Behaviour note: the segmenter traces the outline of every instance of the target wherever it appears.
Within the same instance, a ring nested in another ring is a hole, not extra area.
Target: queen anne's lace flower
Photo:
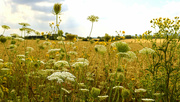
[[[52,43],[48,41],[44,41],[46,42],[43,42],[43,44],[47,45],[51,45]]]
[[[55,68],[56,67],[68,67],[69,65],[67,61],[61,60],[54,63]]]
[[[139,53],[146,54],[151,54],[156,52],[153,50],[153,49],[145,47],[146,48],[141,49],[139,52]]]
[[[135,89],[135,93],[144,92],[146,92],[146,89],[140,88],[139,89]]]
[[[141,100],[145,102],[151,102],[156,101],[154,99],[146,98],[142,98]]]
[[[71,66],[74,67],[82,67],[90,65],[89,64],[85,62],[76,62]]]
[[[14,38],[14,39],[22,42],[23,41],[25,40],[22,38]]]
[[[75,51],[69,51],[68,53],[72,55],[77,55],[77,52]]]
[[[130,50],[130,48],[126,42],[117,41],[119,42],[115,42],[110,45],[113,47],[117,47],[115,48],[119,51],[117,52],[126,52]]]
[[[50,51],[49,49],[47,53],[53,53],[61,51],[61,49],[50,49]]]
[[[61,82],[67,81],[74,82],[75,80],[73,79],[77,78],[72,74],[68,72],[55,72],[46,78],[49,80],[57,80],[58,83],[63,83]]]
[[[95,45],[95,51],[101,54],[104,54],[107,50],[105,46],[103,45]]]
[[[86,62],[89,66],[89,61],[87,59],[83,58],[79,58],[78,57],[77,62]]]
[[[34,50],[34,48],[30,47],[26,47],[26,50],[30,52]]]
[[[68,45],[74,45],[76,43],[71,42],[67,42]]]
[[[3,62],[5,60],[1,59],[0,58],[0,62]]]

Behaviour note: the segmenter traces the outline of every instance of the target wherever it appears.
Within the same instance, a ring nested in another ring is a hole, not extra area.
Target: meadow
[[[163,58],[159,58],[158,53],[163,55],[159,57],[165,56],[160,52],[154,46],[158,47],[166,43],[167,39],[153,39],[149,40],[135,39],[122,39],[117,41],[113,40],[98,42],[83,41],[75,39],[71,41],[60,39],[62,40],[25,40],[21,38],[1,37],[0,50],[0,81],[0,98],[2,102],[143,102],[166,102],[168,101],[173,102],[178,101],[180,92],[179,89],[180,85],[179,76],[179,44],[179,40],[175,39],[178,50],[175,50],[171,59],[172,53],[168,53],[167,60],[163,63]],[[167,75],[165,69],[162,68],[169,59],[171,61],[172,73],[169,78],[168,84],[168,88],[166,87],[167,83],[166,78]],[[171,46],[169,51],[173,51]],[[172,42],[169,46],[173,45]]]

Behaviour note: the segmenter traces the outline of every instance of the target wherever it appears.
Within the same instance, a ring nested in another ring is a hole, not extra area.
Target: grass
[[[17,48],[9,50],[9,46],[12,40],[8,40],[5,44],[7,50],[1,42],[0,47],[0,59],[4,60],[0,66],[1,72],[0,71],[1,82],[0,84],[1,88],[0,97],[1,101],[26,102],[30,101],[35,102],[51,102],[49,101],[57,102],[61,101],[66,102],[89,102],[93,101],[98,102],[100,101],[105,102],[110,102],[133,101],[133,99],[133,98],[137,98],[134,101],[138,101],[140,102],[142,98],[152,98],[160,101],[164,100],[149,95],[148,89],[144,92],[135,94],[134,90],[140,88],[144,88],[144,80],[146,80],[146,74],[150,74],[145,70],[148,66],[148,60],[146,60],[146,56],[139,53],[139,52],[143,47],[147,47],[151,48],[151,43],[143,40],[139,41],[135,41],[134,39],[127,39],[123,40],[120,40],[127,43],[131,49],[135,53],[138,58],[130,62],[129,62],[121,58],[119,63],[117,51],[112,49],[111,44],[113,42],[96,42],[92,44],[90,42],[82,41],[74,42],[74,45],[66,44],[70,41],[64,41],[65,45],[61,44],[58,44],[58,41],[47,41],[52,43],[51,45],[47,45],[43,50],[38,47],[46,41],[41,39],[38,43],[37,40],[26,40],[22,42],[16,41]],[[67,70],[75,76],[75,82],[70,82],[66,81],[62,83],[57,83],[56,80],[51,81],[46,78],[54,72],[64,71],[62,70]],[[77,58],[86,58],[89,62],[89,66],[73,67],[72,66],[77,60]],[[97,44],[105,45],[108,51],[102,55],[97,53],[93,47]],[[68,61],[70,66],[55,67],[53,61],[58,61],[60,60],[64,60]],[[118,81],[118,75],[117,68],[120,67],[124,70],[121,81]],[[56,48],[61,48],[65,50],[61,51],[57,51],[54,53],[47,53],[49,49],[53,49]],[[26,61],[24,62],[17,57],[17,55],[26,55]],[[28,55],[26,52],[26,47],[31,47],[35,50],[29,51]],[[66,52],[71,51],[76,51],[78,55],[71,55]],[[123,86],[125,89],[113,89],[114,86]],[[7,64],[10,60],[13,64],[11,65]],[[42,61],[46,64],[41,64],[38,60]],[[157,41],[160,45],[162,39]],[[104,98],[100,97],[105,95],[109,96]],[[53,71],[47,71],[47,69],[53,69]],[[11,69],[6,71],[2,68]],[[86,89],[86,91],[81,91],[81,89]],[[64,57],[60,56],[64,54]]]

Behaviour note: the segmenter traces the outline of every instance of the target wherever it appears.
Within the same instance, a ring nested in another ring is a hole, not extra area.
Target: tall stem
[[[57,25],[58,23],[58,14],[56,14],[56,23],[57,31],[59,29]]]
[[[89,36],[89,40],[92,32],[93,26],[93,21],[92,23],[91,30]]]

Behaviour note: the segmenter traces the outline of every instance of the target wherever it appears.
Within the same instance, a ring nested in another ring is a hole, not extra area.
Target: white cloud
[[[149,22],[151,19],[161,17],[168,17],[171,19],[176,16],[180,16],[180,2],[171,1],[167,1],[159,6],[155,6],[146,2],[147,3],[140,3],[136,2],[132,4],[118,0],[65,0],[61,5],[67,5],[68,10],[64,11],[60,16],[62,20],[60,27],[64,32],[69,32],[81,36],[88,37],[91,27],[91,22],[87,20],[87,16],[94,15],[99,17],[99,21],[94,23],[93,31],[92,32],[92,36],[104,36],[105,32],[111,35],[118,35],[114,32],[117,31],[122,30],[126,31],[126,34],[134,35],[135,34],[141,34],[145,31],[151,29],[151,25]],[[32,28],[41,32],[51,30],[48,23],[55,22],[55,16],[51,12],[47,13],[36,11],[36,9],[32,9],[32,5],[26,5],[16,4],[16,7],[13,7],[13,2],[9,2],[9,0],[0,0],[0,7],[4,9],[0,9],[0,14],[3,16],[0,16],[0,24],[10,24],[9,26],[14,29],[6,30],[6,34],[16,33],[20,34],[19,27],[18,23],[23,22],[30,23]],[[46,1],[42,1],[44,2],[39,2],[35,3],[36,6],[45,7],[52,7],[54,3],[50,3]],[[54,16],[54,20],[46,19],[46,18]],[[12,12],[14,8],[16,8],[16,12]],[[0,28],[0,33],[4,31]]]

